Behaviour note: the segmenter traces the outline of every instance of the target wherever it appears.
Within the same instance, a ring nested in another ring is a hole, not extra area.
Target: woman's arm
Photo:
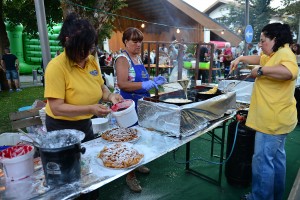
[[[64,116],[73,117],[81,115],[91,114],[99,116],[104,115],[108,115],[106,114],[110,113],[110,109],[105,106],[100,104],[86,105],[74,105],[68,104],[64,102],[64,99],[52,98],[48,98],[47,100],[51,109],[52,113],[57,116]]]
[[[278,65],[271,67],[262,67],[261,69],[263,73],[263,76],[271,77],[280,80],[291,80],[293,77],[292,73],[284,66],[279,64],[280,65]],[[257,71],[260,66],[256,67],[251,71],[251,76],[253,77],[257,77]]]
[[[239,63],[241,62],[253,65],[259,65],[260,63],[260,56],[256,55],[253,55],[249,56],[241,56],[237,58],[231,62],[230,70],[232,70],[236,69]]]
[[[116,72],[118,87],[123,90],[128,92],[138,90],[142,88],[142,82],[132,82],[128,80],[128,76],[129,66],[130,68],[128,61],[125,57],[119,57],[116,62]]]

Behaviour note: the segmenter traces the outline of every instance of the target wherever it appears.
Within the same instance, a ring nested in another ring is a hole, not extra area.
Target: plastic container
[[[117,122],[120,127],[126,128],[132,126],[138,121],[138,117],[135,108],[135,103],[133,100],[127,99],[112,106],[112,114],[116,119]]]
[[[199,69],[209,69],[210,66],[210,62],[199,62]],[[196,62],[197,61],[191,61],[192,68],[195,68]]]
[[[0,162],[3,163],[3,168],[5,176],[7,180],[13,180],[11,181],[19,180],[31,175],[34,171],[34,164],[33,159],[34,151],[34,147],[30,145],[23,145],[21,146],[13,146],[1,151],[0,156]]]
[[[106,118],[93,118],[92,121],[92,125],[94,134],[96,134],[100,132],[104,131],[108,129],[108,119]]]
[[[13,146],[20,142],[21,142],[20,136],[21,137],[19,133],[2,133],[0,136],[0,151],[5,149],[11,146]]]

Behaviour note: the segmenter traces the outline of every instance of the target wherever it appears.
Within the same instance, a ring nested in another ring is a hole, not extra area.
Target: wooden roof
[[[170,31],[171,28],[181,27],[190,28],[200,28],[204,26],[208,29],[212,29],[211,31],[217,35],[225,40],[230,42],[234,45],[236,45],[241,41],[240,37],[206,15],[188,4],[181,0],[125,0],[128,5],[117,13],[122,16],[126,16],[128,18],[121,17],[117,17],[115,24],[116,28],[120,31],[124,31],[127,27],[132,26],[138,27],[145,21],[146,26],[144,31],[151,33],[159,33],[165,31]],[[221,30],[225,30],[225,34],[221,34]],[[141,21],[135,20],[137,19]]]

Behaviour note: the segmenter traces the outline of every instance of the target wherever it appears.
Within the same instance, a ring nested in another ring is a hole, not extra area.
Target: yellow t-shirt
[[[256,78],[252,93],[250,106],[248,115],[246,125],[260,132],[271,134],[283,134],[291,132],[297,124],[297,116],[296,101],[294,97],[295,85],[298,72],[298,68],[295,56],[292,52],[287,44],[282,48],[278,49],[278,51],[269,56],[262,54],[260,60],[260,65],[264,67],[272,67],[279,64],[283,65],[291,72],[293,76],[292,80],[278,80],[270,77],[262,76]]]
[[[64,51],[63,53],[51,60],[47,66],[45,74],[45,87],[44,98],[53,98],[64,99],[65,103],[75,105],[89,105],[98,103],[102,96],[102,91],[101,87],[104,83],[103,78],[102,80],[101,72],[93,56],[89,56],[84,69],[80,68],[79,65],[68,59]],[[53,118],[74,121],[91,118],[92,114],[73,117],[59,116],[54,116],[48,103],[45,110],[48,115]]]

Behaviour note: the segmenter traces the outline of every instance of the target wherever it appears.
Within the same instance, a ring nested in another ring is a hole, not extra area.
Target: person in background
[[[296,80],[298,73],[298,69],[295,57],[289,46],[292,42],[292,33],[288,24],[272,23],[267,25],[262,29],[261,33],[259,46],[262,48],[262,55],[244,56],[236,58],[231,65],[231,69],[235,69],[239,62],[243,62],[254,65],[260,65],[251,71],[251,76],[256,79],[253,87],[249,111],[247,118],[246,125],[256,131],[254,153],[252,161],[252,192],[241,199],[252,200],[260,200],[283,199],[285,187],[286,164],[285,141],[288,133],[292,131],[297,124],[297,115],[296,102],[294,95]]]
[[[218,69],[217,72],[219,79],[221,76],[221,68],[220,70],[221,66],[220,62],[222,51],[221,49],[216,48],[214,56],[215,60],[215,67]]]
[[[252,55],[258,55],[258,52],[255,48],[252,52]]]
[[[247,46],[248,50],[248,55],[253,55],[253,52],[255,49],[254,45],[251,43],[250,42]]]
[[[116,103],[123,99],[120,95],[111,93],[105,85],[97,63],[92,55],[90,55],[97,40],[97,35],[95,30],[87,20],[80,18],[76,14],[72,13],[66,17],[63,24],[58,38],[64,50],[58,57],[52,59],[47,66],[45,73],[45,88],[44,97],[47,98],[46,110],[46,125],[47,131],[51,131],[65,129],[75,129],[85,133],[85,137],[82,142],[88,141],[94,139],[94,135],[92,127],[91,117],[94,115],[99,116],[106,116],[111,110],[105,106],[98,103],[100,99],[105,101],[109,101]]]
[[[60,53],[60,50],[57,50],[55,56],[56,58],[59,54],[60,56],[61,51]]]
[[[226,44],[225,42],[225,47],[224,52],[222,56],[223,56],[224,70],[224,78],[225,78],[229,75],[230,69],[230,64],[233,59],[233,55],[231,49],[231,45],[228,41]]]
[[[124,31],[123,35],[122,40],[125,46],[125,50],[120,54],[117,57],[114,64],[114,68],[116,71],[116,79],[119,90],[124,99],[133,99],[137,110],[138,100],[144,97],[150,97],[149,90],[154,88],[158,89],[158,85],[162,85],[166,82],[165,78],[161,76],[156,77],[152,80],[149,79],[149,75],[143,64],[143,63],[140,57],[141,50],[141,46],[143,39],[143,35],[141,31],[137,28],[129,27]],[[130,189],[135,192],[141,192],[142,188],[136,178],[135,171],[129,172],[126,178],[126,182]],[[145,166],[141,166],[136,169],[136,171],[147,174],[151,171]]]
[[[209,58],[208,49],[206,45],[203,45],[200,47],[199,62],[208,62],[209,60]],[[198,79],[198,80],[202,80],[202,83],[207,83],[208,81],[208,72],[205,70],[199,70]],[[196,56],[196,51],[195,54]]]
[[[112,54],[106,53],[106,59],[105,60],[106,66],[112,66]]]
[[[300,44],[295,43],[291,45],[291,48],[293,52],[296,56],[298,65],[300,68]]]
[[[5,54],[2,56],[1,63],[3,69],[6,74],[6,77],[8,82],[9,88],[9,92],[13,92],[12,85],[12,81],[13,79],[16,89],[17,92],[21,91],[19,83],[19,62],[17,58],[14,54],[11,53],[9,48],[5,48]]]

